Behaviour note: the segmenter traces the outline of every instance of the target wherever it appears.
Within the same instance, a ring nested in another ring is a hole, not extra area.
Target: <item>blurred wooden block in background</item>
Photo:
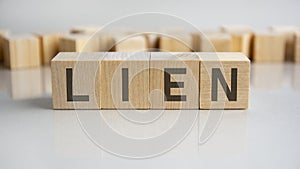
[[[200,65],[200,109],[247,109],[248,107],[249,88],[250,82],[250,60],[244,55],[240,53],[199,53],[201,62]]]
[[[201,48],[200,51],[203,52],[230,52],[232,43],[230,34],[226,33],[216,32],[204,32],[205,37],[204,35],[203,37],[202,35],[200,44]]]
[[[235,34],[238,33],[236,34],[245,33],[253,33],[254,31],[250,26],[244,25],[222,25],[220,28],[221,31],[224,32],[231,34]]]
[[[248,26],[242,25],[225,25],[220,28],[222,32],[225,32],[230,34],[232,39],[232,43],[231,50],[233,52],[241,52],[249,58],[251,58],[252,53],[253,32],[254,32],[252,28]]]
[[[74,34],[67,34],[69,35],[65,35],[60,38],[59,46],[59,50],[62,52],[94,52],[109,51],[114,50],[114,41],[112,36],[108,35],[96,35],[90,36],[92,35]]]
[[[52,87],[53,109],[100,109],[100,100],[99,96],[100,86],[100,81],[99,62],[102,58],[103,54],[101,53],[83,53],[68,52],[66,53],[62,52],[57,55],[51,62]]]
[[[78,34],[80,35],[67,34],[69,35],[64,35],[60,38],[59,43],[59,48],[60,52],[81,52],[85,46],[89,39],[89,35],[84,35]]]
[[[4,54],[4,65],[12,69],[25,68],[36,67],[41,65],[40,52],[40,43],[38,38],[33,35],[26,35],[22,36],[8,36],[4,38],[3,46]]]
[[[78,26],[71,28],[70,33],[73,34],[85,34],[90,35],[96,33],[101,30],[102,27],[100,26]]]
[[[300,63],[300,31],[299,29],[296,33],[295,47],[294,45],[295,49],[295,60],[294,58],[295,62]]]
[[[149,91],[149,68],[150,52],[133,52],[129,53],[125,52],[119,52],[117,53],[106,53],[103,59],[100,64],[101,69],[100,92],[101,98],[100,96],[101,109],[149,109],[149,103],[148,99]]]
[[[271,32],[268,32],[264,33],[255,33],[254,38],[253,57],[253,61],[258,62],[283,62],[285,57],[285,38],[282,34],[278,33]]]
[[[51,61],[51,60],[59,51],[59,41],[62,34],[56,33],[37,33],[38,38],[39,37],[41,49],[39,50],[41,51],[42,63],[45,65],[49,65]]]
[[[185,53],[151,52],[150,67],[150,91],[151,109],[199,109],[199,67],[200,61],[198,55],[195,53]]]
[[[299,28],[294,26],[271,26],[270,30],[277,33],[281,33],[285,38],[285,60],[288,61],[294,61],[295,59],[295,47],[296,37],[296,33]]]
[[[139,35],[135,36],[135,35],[132,36],[131,37],[129,33],[128,35],[122,35],[124,36],[118,35],[120,36],[115,36],[114,39],[116,44],[115,47],[115,51],[118,52],[135,52],[148,51],[149,49],[149,43],[147,37],[148,36],[143,35]]]
[[[2,62],[4,57],[3,44],[3,43],[5,36],[7,36],[9,33],[9,31],[4,30],[0,30],[0,62]]]
[[[168,31],[168,30],[163,33],[164,34],[159,36],[159,47],[161,52],[188,52],[192,51],[193,44],[192,34],[181,31],[172,31],[174,30]]]

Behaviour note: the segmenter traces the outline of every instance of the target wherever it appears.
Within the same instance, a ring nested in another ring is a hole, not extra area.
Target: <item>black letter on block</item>
[[[89,96],[87,95],[73,95],[73,77],[72,68],[66,68],[66,81],[67,95],[67,99],[68,103],[70,101],[89,101]]]
[[[186,68],[164,68],[164,83],[165,101],[186,101],[186,96],[184,95],[171,95],[171,88],[184,88],[184,82],[171,82],[171,75],[169,74],[186,74]]]
[[[231,71],[231,91],[229,88],[226,82],[224,77],[221,72],[220,68],[212,68],[212,82],[211,95],[212,101],[217,101],[218,99],[218,78],[220,82],[223,89],[224,90],[229,101],[237,101],[237,68],[232,68]]]
[[[129,96],[128,91],[129,90],[128,87],[129,86],[128,79],[128,68],[122,68],[122,101],[129,101],[129,97],[127,96]]]

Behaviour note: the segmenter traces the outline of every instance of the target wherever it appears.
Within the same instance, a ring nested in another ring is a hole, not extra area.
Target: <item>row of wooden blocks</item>
[[[203,33],[187,32],[179,30],[168,30],[162,31],[166,36],[159,34],[139,34],[135,32],[119,32],[107,34],[103,32],[100,34],[94,33],[101,29],[94,29],[84,28],[71,30],[71,34],[52,33],[46,34],[37,33],[33,35],[23,36],[16,36],[8,35],[8,32],[0,32],[0,61],[4,59],[4,64],[12,69],[32,67],[36,67],[42,64],[49,64],[51,59],[59,52],[101,52],[112,51],[123,52],[144,51],[189,52],[242,52],[254,62],[274,62],[293,61],[300,62],[300,32],[298,27],[272,27],[271,31],[263,32],[256,32],[252,29],[248,27],[223,26],[217,31],[203,31]]]
[[[61,52],[51,62],[52,87],[53,105],[53,109],[200,109],[247,109],[248,105],[250,72],[250,61],[246,56],[241,53],[232,53],[178,52],[88,52],[84,53],[68,52]]]

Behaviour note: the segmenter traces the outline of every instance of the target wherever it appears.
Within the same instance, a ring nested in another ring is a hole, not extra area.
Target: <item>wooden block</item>
[[[295,62],[300,63],[300,30],[296,32],[295,48],[295,60],[294,58]]]
[[[186,33],[181,31],[166,31],[164,34],[159,37],[159,47],[161,52],[188,52],[192,51],[193,43],[192,45],[193,39],[192,41],[192,36],[190,33]]]
[[[231,35],[232,41],[231,51],[234,52],[241,52],[249,58],[253,57],[252,56],[253,32],[254,32],[252,28],[248,26],[244,25],[223,25],[220,30],[223,32],[228,33]]]
[[[249,84],[250,80],[250,60],[244,55],[240,53],[199,53],[201,62],[200,67],[200,109],[247,109],[248,107]]]
[[[62,52],[80,52],[85,48],[85,44],[88,42],[89,36],[87,35],[83,35],[79,34],[81,35],[65,35],[60,38],[59,43],[59,50]]]
[[[245,25],[223,25],[223,27],[222,25],[220,29],[223,33],[224,32],[232,34],[248,33],[253,33],[253,29],[249,26]]]
[[[101,30],[102,27],[100,26],[78,26],[71,28],[70,33],[73,34],[85,34],[90,35],[95,33]]]
[[[207,32],[206,31],[205,36],[201,36],[201,40],[200,44],[201,48],[200,51],[203,52],[230,52],[231,50],[231,38],[230,34],[217,32]]]
[[[130,52],[132,53],[120,52],[116,53],[112,52],[113,53],[106,53],[101,63],[100,93],[101,97],[100,96],[101,109],[149,109],[148,93],[149,95],[149,65],[150,53],[146,52]]]
[[[285,38],[282,34],[270,32],[265,32],[267,33],[255,33],[254,38],[253,61],[258,62],[282,62],[284,61],[285,51]]]
[[[59,40],[62,35],[63,34],[55,33],[37,33],[38,39],[39,37],[41,47],[40,52],[41,50],[42,63],[45,65],[49,65],[51,61],[51,60],[59,51]]]
[[[51,62],[52,86],[53,108],[56,109],[100,109],[100,103],[99,94],[100,86],[99,81],[100,83],[99,61],[102,59],[103,53],[63,53],[58,54]]]
[[[155,52],[159,51],[159,36],[155,34],[146,34],[146,37],[148,38],[146,38],[148,42],[149,50],[147,51],[151,51]]]
[[[150,93],[151,107],[149,108],[156,109],[199,109],[199,67],[200,61],[198,55],[194,53],[176,53],[156,52],[158,53],[152,52],[150,62]]]
[[[9,32],[5,30],[0,30],[0,61],[1,63],[4,59],[3,60],[4,56],[4,52],[3,48],[4,42],[3,43],[5,36],[6,36],[10,33]]]
[[[94,52],[109,51],[114,49],[114,41],[112,37],[108,35],[104,35],[100,34],[101,35],[94,35],[92,36],[90,35],[74,34],[70,34],[64,36],[60,38],[59,47],[60,51],[65,52]]]
[[[273,26],[269,29],[272,29],[270,30],[277,33],[281,33],[285,38],[285,60],[288,61],[294,61],[295,55],[295,51],[296,33],[299,28],[298,27],[290,26]]]
[[[41,62],[40,55],[40,48],[39,39],[36,37],[32,35],[26,35],[22,36],[9,36],[5,37],[4,42],[4,64],[8,67],[12,69],[23,68],[35,67],[40,66]]]
[[[148,41],[147,36],[143,35],[138,35],[136,36],[128,34],[129,35],[119,35],[114,37],[114,39],[116,44],[115,46],[115,50],[118,52],[135,52],[148,51],[149,49],[149,45]]]

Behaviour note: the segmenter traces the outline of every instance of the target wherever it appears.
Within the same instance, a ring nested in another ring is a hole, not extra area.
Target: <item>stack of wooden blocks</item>
[[[59,53],[52,61],[52,78],[53,108],[56,109],[200,109],[246,109],[248,106],[249,84],[250,78],[250,60],[244,55],[240,53],[217,53],[177,52],[173,53],[165,52],[103,52],[81,53],[67,53]]]

